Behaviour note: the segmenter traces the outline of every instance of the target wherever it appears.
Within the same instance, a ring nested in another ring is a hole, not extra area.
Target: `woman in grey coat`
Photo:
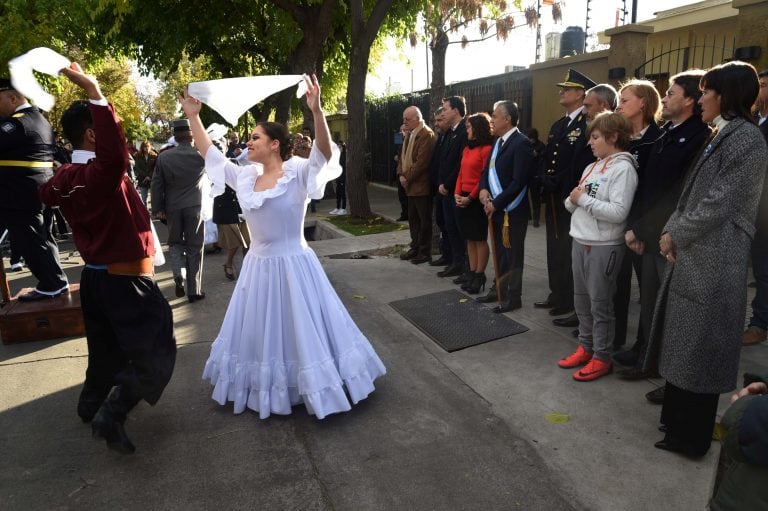
[[[710,69],[701,79],[703,120],[716,126],[716,130],[688,174],[677,207],[666,224],[660,241],[661,255],[668,259],[665,276],[658,296],[651,330],[648,354],[659,353],[653,348],[660,343],[659,373],[667,380],[661,420],[665,438],[654,445],[658,448],[696,457],[705,455],[709,448],[716,415],[719,394],[732,391],[736,385],[746,300],[748,257],[753,236],[757,206],[768,163],[768,148],[758,128],[751,119],[750,109],[758,94],[759,84],[755,69],[750,64],[734,61]]]

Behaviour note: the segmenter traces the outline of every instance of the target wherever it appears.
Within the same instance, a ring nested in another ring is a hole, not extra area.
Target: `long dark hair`
[[[288,160],[292,155],[292,146],[290,140],[290,134],[286,127],[279,123],[263,121],[256,124],[261,127],[269,138],[279,142],[280,151],[280,155],[283,161]]]
[[[751,108],[758,96],[760,87],[757,71],[751,64],[740,61],[732,61],[714,67],[705,73],[700,82],[700,89],[714,90],[720,97],[720,115],[726,120],[731,120],[740,117],[754,123],[751,113]]]
[[[467,118],[467,122],[471,125],[475,138],[474,142],[472,146],[492,145],[493,139],[490,130],[490,117],[487,113],[481,112],[470,115]]]

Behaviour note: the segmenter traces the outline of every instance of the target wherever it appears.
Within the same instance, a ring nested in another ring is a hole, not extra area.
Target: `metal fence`
[[[398,153],[402,142],[399,130],[402,123],[402,112],[407,106],[414,105],[422,111],[425,119],[431,119],[430,104],[430,91],[426,90],[404,95],[395,96],[367,102],[367,132],[368,152],[366,156],[367,166],[370,170],[369,181],[385,184],[395,184],[395,170],[394,155]],[[465,97],[467,105],[467,113],[492,112],[494,102],[504,99],[515,101],[520,109],[520,128],[529,128],[531,120],[532,78],[528,69],[463,82],[455,83],[446,86],[445,96],[460,95]]]
[[[664,43],[658,48],[651,48],[648,60],[635,69],[634,76],[652,81],[660,92],[667,91],[669,76],[691,69],[706,69],[732,59],[734,49],[736,45],[735,36],[704,35],[694,37],[692,44],[685,46],[682,38]]]

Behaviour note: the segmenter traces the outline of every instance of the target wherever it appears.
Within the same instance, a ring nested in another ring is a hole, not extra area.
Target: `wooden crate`
[[[84,326],[79,291],[79,284],[71,284],[69,294],[50,299],[28,302],[20,302],[15,297],[0,310],[0,336],[3,344],[8,344],[82,336],[84,335]],[[32,288],[25,288],[19,294],[27,293]]]

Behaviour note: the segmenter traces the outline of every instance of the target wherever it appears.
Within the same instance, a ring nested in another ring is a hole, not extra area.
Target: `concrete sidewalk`
[[[90,438],[90,429],[73,413],[87,361],[84,338],[0,347],[0,453],[0,509],[382,509],[568,509],[613,510],[704,509],[709,498],[719,451],[717,444],[701,462],[654,449],[660,408],[646,402],[642,395],[662,381],[625,382],[612,375],[591,383],[577,383],[555,363],[576,346],[569,329],[555,328],[547,311],[533,309],[532,303],[547,296],[544,227],[527,231],[523,308],[508,315],[531,329],[526,333],[448,354],[389,307],[391,301],[456,287],[434,275],[439,268],[411,265],[391,256],[351,260],[340,255],[408,244],[408,231],[311,243],[341,298],[386,365],[389,373],[377,383],[377,391],[347,413],[316,421],[298,406],[292,415],[260,421],[254,412],[233,416],[231,405],[222,408],[210,399],[211,385],[201,379],[202,369],[235,284],[223,278],[224,255],[206,256],[204,278],[206,300],[192,304],[174,297],[170,271],[164,266],[157,279],[173,307],[179,351],[175,375],[157,407],[140,404],[125,426],[138,448],[136,455],[120,457]],[[368,188],[373,211],[392,219],[400,213],[395,190],[373,186]],[[741,364],[745,370],[768,367],[768,346],[744,349]],[[323,218],[336,204],[323,200],[309,220]],[[32,282],[27,271],[12,275],[12,290]],[[80,280],[77,257],[64,261],[73,282]],[[552,411],[570,416],[566,424],[553,424],[545,418]],[[637,292],[632,300],[630,326],[637,325]]]

